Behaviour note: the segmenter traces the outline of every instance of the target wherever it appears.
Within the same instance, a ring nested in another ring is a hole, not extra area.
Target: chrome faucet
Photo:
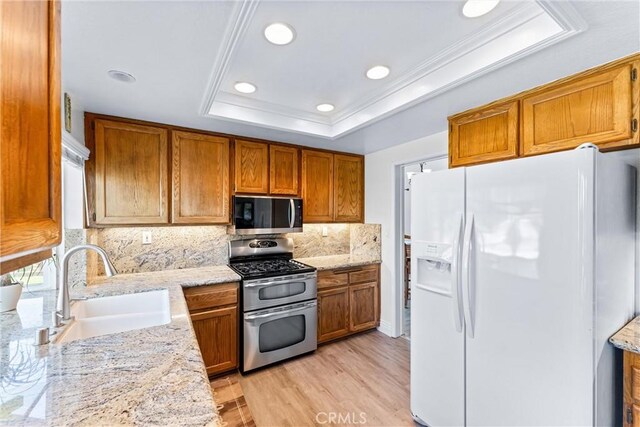
[[[60,320],[65,321],[70,319],[70,302],[68,278],[68,265],[71,255],[83,249],[90,249],[96,251],[100,256],[103,262],[106,274],[109,277],[116,275],[117,271],[109,259],[107,254],[104,249],[98,246],[90,244],[84,244],[82,245],[78,245],[68,250],[63,256],[60,265],[60,274],[59,291],[57,301],[57,308],[56,315]]]

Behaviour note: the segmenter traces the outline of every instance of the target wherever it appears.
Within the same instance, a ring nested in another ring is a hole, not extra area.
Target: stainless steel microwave
[[[302,210],[303,208],[302,199],[298,198],[269,197],[253,196],[235,196],[233,202],[233,224],[235,228],[235,234],[268,234],[298,232],[302,232]]]

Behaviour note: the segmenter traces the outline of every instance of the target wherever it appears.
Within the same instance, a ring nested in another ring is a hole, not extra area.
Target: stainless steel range
[[[241,340],[243,344],[241,370],[244,372],[298,355],[313,351],[317,348],[317,274],[315,268],[293,260],[293,239],[254,239],[229,242],[230,267],[242,277],[241,294],[243,317],[241,330],[243,335]]]

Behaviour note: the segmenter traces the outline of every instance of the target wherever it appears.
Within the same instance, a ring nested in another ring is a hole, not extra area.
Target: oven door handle
[[[315,278],[314,276],[301,276],[299,277],[292,278],[290,279],[265,282],[251,283],[246,283],[242,286],[245,288],[251,288],[266,287],[275,285],[279,285],[295,283],[305,282]]]
[[[292,313],[308,309],[316,306],[316,302],[312,302],[300,307],[293,308],[289,310],[286,310],[270,313],[258,315],[253,315],[245,316],[245,320],[254,320],[267,318],[284,315],[288,315]]]

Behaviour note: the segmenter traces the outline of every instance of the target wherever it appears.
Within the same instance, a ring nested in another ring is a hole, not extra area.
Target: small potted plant
[[[0,312],[15,310],[16,308],[22,292],[22,286],[20,282],[14,280],[11,274],[5,274],[0,277]]]

